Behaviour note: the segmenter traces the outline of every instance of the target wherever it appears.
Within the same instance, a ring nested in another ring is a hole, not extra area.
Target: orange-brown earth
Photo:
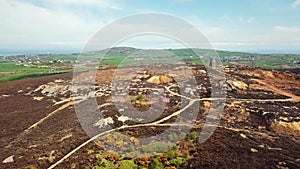
[[[189,158],[177,168],[300,168],[300,101],[300,77],[296,74],[277,71],[268,71],[256,68],[238,66],[234,71],[226,74],[227,83],[226,87],[227,93],[226,103],[222,114],[220,123],[212,136],[205,143],[198,143],[196,139],[193,143],[183,143],[183,141],[177,143],[181,151],[189,151]],[[71,73],[51,76],[25,79],[0,83],[0,168],[24,168],[28,167],[47,168],[58,161],[71,151],[89,139],[81,127],[73,107],[74,102],[70,97],[80,97],[70,91],[71,82],[73,75]],[[156,120],[167,119],[153,126],[128,128],[117,132],[130,136],[127,145],[131,144],[138,146],[139,137],[149,137],[161,132],[167,127],[158,124],[175,125],[173,114],[180,110],[180,104],[189,104],[180,101],[180,96],[189,101],[187,94],[197,91],[200,98],[208,98],[210,94],[208,78],[205,68],[201,66],[194,66],[193,73],[200,88],[180,91],[175,82],[169,79],[177,75],[183,77],[184,73],[180,74],[180,70],[175,74],[167,74],[167,72],[156,72],[152,70],[138,73],[133,79],[130,94],[133,99],[132,103],[138,110],[150,110],[147,106],[143,107],[142,103],[150,101],[136,99],[138,95],[148,96],[149,90],[153,90],[160,85],[167,94],[163,101],[166,101],[167,108]],[[115,69],[96,71],[96,98],[106,120],[112,119],[110,124],[100,121],[92,122],[99,125],[111,125],[113,129],[124,124],[129,125],[138,124],[127,117],[121,117],[119,111],[111,103],[111,82]],[[83,168],[94,163],[95,159],[91,157],[90,150],[97,151],[103,148],[98,143],[90,142],[60,163],[55,168]],[[200,132],[202,128],[202,124],[211,106],[211,100],[201,100],[200,102],[199,114],[193,130]],[[152,157],[146,158],[139,158],[127,156],[127,160],[132,158],[138,163],[147,166]],[[168,77],[164,79],[158,78],[153,84],[146,81],[155,76]],[[117,157],[108,154],[100,157],[115,160]],[[93,72],[83,74],[77,78],[89,77]],[[114,143],[107,140],[107,144],[116,144]],[[105,136],[99,140],[105,141]],[[168,137],[161,141],[168,141]]]

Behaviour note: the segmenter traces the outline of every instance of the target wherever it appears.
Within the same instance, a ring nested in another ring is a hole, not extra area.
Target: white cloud
[[[58,6],[72,5],[77,6],[83,7],[82,6],[90,7],[94,7],[110,9],[119,9],[117,10],[123,9],[117,4],[113,2],[115,1],[99,0],[45,0],[46,3]]]
[[[61,48],[65,47],[82,48],[85,42],[106,23],[103,18],[99,21],[96,19],[92,19],[80,14],[63,7],[59,8],[44,8],[23,1],[11,0],[12,1],[5,0],[0,2],[0,25],[1,29],[0,36],[0,44],[1,48],[33,48],[37,49],[46,48]],[[89,3],[93,5],[94,1],[90,0],[88,2],[84,1],[83,3]],[[77,3],[75,2],[81,3],[80,1],[69,2],[72,3]],[[70,1],[64,1],[65,4]],[[106,6],[102,5],[103,9]]]
[[[253,23],[255,20],[255,18],[253,17],[249,17],[247,20],[248,23]]]
[[[300,28],[296,27],[292,27],[280,26],[274,26],[274,28],[273,29],[278,32],[289,33],[299,33],[300,32]]]
[[[220,25],[217,27],[212,27],[202,23],[199,27],[200,30],[204,32],[208,39],[213,45],[216,49],[231,50],[245,50],[249,51],[254,50],[260,51],[265,50],[275,50],[290,51],[295,50],[299,51],[300,45],[300,27],[291,27],[279,25],[275,26],[268,30],[251,30],[251,31],[228,26],[224,26]],[[247,18],[238,18],[239,22],[246,23],[253,22],[250,16]],[[221,17],[220,20],[223,21],[222,19],[227,20],[229,19],[226,17]]]
[[[300,45],[300,28],[294,27],[275,26],[270,30],[263,30],[253,31],[249,32],[244,30],[220,27],[210,27],[202,23],[202,26],[198,26],[200,30],[204,32],[208,39],[216,49],[229,50],[245,50],[249,51],[254,50],[260,51],[261,50],[276,50],[276,49],[284,51],[284,50],[288,51],[295,50],[299,51]]]
[[[89,0],[85,1],[79,0],[65,0],[61,1],[57,0],[44,0],[45,7],[40,7],[22,0],[0,0],[0,50],[6,48],[26,48],[37,49],[46,48],[51,49],[71,47],[82,48],[92,35],[107,23],[112,21],[105,16],[97,16],[89,17],[80,11],[75,11],[69,6],[84,7],[88,10],[92,7],[102,8],[99,10],[121,9],[120,6],[112,1],[96,0]],[[300,47],[300,28],[296,27],[278,26],[274,26],[270,31],[262,31],[256,32],[244,30],[240,30],[239,27],[220,25],[215,24],[211,25],[201,22],[197,16],[190,21],[197,26],[217,48],[237,50],[242,49],[255,49],[267,47],[272,48],[281,48],[283,43],[286,49]],[[239,20],[243,23],[252,23],[256,20],[252,16],[237,18],[224,15],[219,19],[223,22],[227,21],[236,22]],[[160,43],[166,48],[173,42],[157,39],[157,43],[154,43],[154,47]],[[139,26],[143,26],[147,27],[148,25],[129,25],[123,29],[134,29]],[[188,34],[190,32],[186,28],[176,27],[184,32],[189,36],[195,36]],[[156,30],[161,29],[171,31],[175,28],[165,28],[163,27]],[[193,0],[177,0],[183,2],[190,2]],[[140,41],[132,42],[132,44],[139,44]],[[144,46],[152,45],[146,42]],[[178,45],[175,42],[174,46]],[[169,23],[170,21],[164,22]]]
[[[292,7],[296,8],[297,7],[300,5],[300,0],[296,0],[292,3]]]
[[[220,17],[220,19],[222,22],[226,22],[231,20],[231,18],[229,16],[225,15],[224,15]]]
[[[254,22],[255,20],[255,18],[253,17],[243,18],[245,17],[240,17],[238,18],[239,22],[245,23],[249,23],[250,24]]]

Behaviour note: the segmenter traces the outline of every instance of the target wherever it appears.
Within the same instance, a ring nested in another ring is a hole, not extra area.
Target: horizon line
[[[235,52],[239,53],[260,54],[282,54],[299,55],[300,53],[300,49],[298,50],[293,49],[289,50],[271,49],[262,49],[258,50],[252,49],[253,50],[245,49],[236,50],[222,49],[213,49],[193,48],[185,48],[181,47],[177,48],[140,48],[128,46],[118,46],[109,48],[103,49],[101,49],[93,51],[83,52],[79,49],[19,49],[21,50],[15,49],[8,49],[1,52],[0,50],[0,55],[1,57],[6,56],[15,56],[26,55],[24,56],[31,55],[61,55],[76,54],[92,52],[98,52],[107,50],[115,48],[131,48],[139,50],[175,50],[190,49],[211,50],[217,51],[220,52],[231,52],[235,53]]]

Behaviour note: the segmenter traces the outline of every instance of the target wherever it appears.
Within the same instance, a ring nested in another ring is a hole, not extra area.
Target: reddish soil
[[[300,105],[299,101],[300,81],[296,75],[273,71],[274,77],[268,75],[259,77],[250,73],[257,72],[261,75],[265,74],[264,70],[241,67],[237,71],[226,75],[228,79],[233,79],[243,81],[251,87],[244,90],[235,89],[228,92],[227,106],[222,116],[221,122],[214,134],[203,144],[195,142],[196,146],[189,149],[191,158],[178,168],[296,168],[300,168],[300,136],[287,133],[277,133],[272,127],[272,123],[280,121],[291,122],[299,121]],[[62,98],[67,99],[70,95],[50,97],[37,92],[31,92],[41,85],[60,79],[66,82],[71,80],[73,75],[70,73],[43,77],[22,79],[20,80],[0,83],[0,168],[14,169],[32,166],[39,168],[46,168],[60,159],[69,152],[84,142],[89,139],[81,127],[73,106],[58,110],[63,104],[54,105],[53,100],[58,101]],[[99,150],[93,141],[74,154],[56,168],[82,168],[91,162],[90,156],[87,154],[87,150]],[[122,131],[125,133],[129,131],[136,137],[149,137],[166,129],[162,127],[141,127]],[[97,83],[109,85],[114,69],[97,71]],[[169,108],[159,118],[165,117],[178,110],[174,101],[179,101],[178,96],[171,96],[171,102],[167,103]],[[113,117],[119,113],[114,106],[107,106],[102,110],[108,110],[104,117]],[[210,86],[204,79],[202,75],[195,75],[199,85],[205,82],[206,89]],[[200,108],[198,122],[204,121],[206,109]],[[103,104],[109,101],[111,97],[96,98],[99,105]],[[54,113],[36,127],[28,129],[34,124],[51,113]],[[13,155],[14,162],[3,164],[3,160]],[[210,96],[210,91],[199,94],[204,97]],[[201,125],[195,125],[194,130],[201,131]],[[32,99],[34,97],[44,97],[40,101]],[[253,89],[250,85],[255,85],[261,90]],[[175,119],[169,119],[165,123],[172,123]],[[129,120],[125,124],[136,124]],[[120,123],[115,123],[114,127],[123,125]],[[194,69],[203,69],[201,66]],[[145,87],[154,87],[152,84]],[[186,105],[187,101],[180,104]],[[175,91],[180,92],[175,87]],[[247,138],[242,137],[244,134]]]

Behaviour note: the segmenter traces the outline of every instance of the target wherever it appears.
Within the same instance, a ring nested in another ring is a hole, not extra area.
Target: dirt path
[[[134,125],[127,126],[127,125],[122,126],[117,129],[112,129],[98,134],[91,138],[74,149],[67,154],[62,158],[48,168],[48,169],[52,169],[59,165],[61,163],[68,158],[73,154],[86,145],[97,138],[108,133],[114,132],[114,131],[122,129],[126,129],[133,128],[141,127],[160,126],[183,125],[188,125],[186,124],[163,124],[163,122],[167,121],[173,117],[178,115],[191,106],[197,101],[207,101],[220,100],[224,100],[227,98],[207,98],[193,99],[174,92],[169,89],[176,86],[174,86],[173,84],[173,86],[169,86],[165,87],[166,90],[172,94],[189,100],[189,103],[182,109],[173,113],[168,116],[153,122],[149,123]],[[263,100],[253,99],[239,99],[233,98],[233,99],[241,101],[247,101],[251,102],[256,101],[267,101],[265,102],[271,101],[269,102],[276,101],[291,101],[291,99],[267,99]],[[236,129],[223,127],[229,130],[237,131],[241,131],[241,129]],[[98,107],[102,107],[110,105],[112,105],[109,103],[105,103],[101,105]],[[149,90],[157,90],[159,89],[151,88],[146,88]],[[221,127],[216,125],[212,127]],[[261,134],[265,134],[263,133],[258,133]]]
[[[193,99],[189,97],[181,95],[181,94],[174,92],[170,90],[172,87],[177,87],[173,85],[165,87],[166,91],[172,94],[183,98],[189,100],[189,103],[182,109],[173,113],[168,116],[158,120],[154,122],[142,124],[134,125],[126,126],[128,125],[121,126],[118,130],[121,129],[125,129],[141,127],[154,126],[167,126],[171,124],[163,124],[163,122],[167,121],[173,117],[178,115],[191,106],[197,101],[207,101],[220,100],[224,100],[227,98],[207,98]],[[247,99],[229,98],[229,100],[237,100],[247,102],[252,102],[256,101],[263,102],[272,102],[291,101],[295,101],[300,100],[300,97],[284,91],[277,88],[273,86],[268,87],[277,93],[287,96],[292,98],[290,99]],[[51,169],[55,167],[71,156],[73,154],[86,145],[97,138],[105,134],[116,131],[117,129],[112,129],[104,132],[100,133],[92,138],[81,144],[77,147],[75,148],[54,164],[49,167],[49,169]],[[24,131],[24,133],[21,138],[39,125],[45,121],[54,114],[74,104],[72,101],[70,101],[60,107],[52,112],[48,114],[48,115],[29,127],[29,128]],[[268,85],[264,82],[256,79],[254,80],[261,84],[266,86]],[[103,103],[105,104],[98,106],[101,107],[110,105],[113,103]],[[160,90],[162,89],[152,88],[147,88],[145,89],[152,90]],[[181,125],[187,125],[185,124],[178,124]],[[16,139],[14,142],[17,141]],[[220,126],[215,126],[218,127]]]
[[[254,81],[260,84],[265,86],[267,89],[271,89],[271,91],[273,91],[275,93],[289,97],[290,97],[292,102],[299,102],[300,100],[300,96],[298,96],[294,94],[287,92],[272,85],[267,83],[262,80],[256,79],[251,79]]]

